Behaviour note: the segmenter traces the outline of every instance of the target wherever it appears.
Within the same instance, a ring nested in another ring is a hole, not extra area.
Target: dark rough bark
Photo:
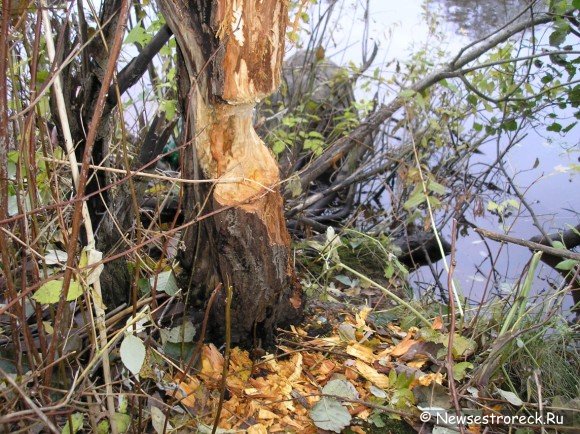
[[[236,182],[218,183],[208,193],[207,208],[200,211],[221,211],[212,218],[188,231],[184,237],[188,250],[182,262],[192,273],[192,280],[200,283],[207,294],[218,281],[233,288],[234,296],[232,307],[232,343],[255,345],[257,339],[271,340],[275,327],[297,319],[301,310],[301,294],[295,278],[290,256],[290,240],[285,223],[279,186],[279,171],[275,159],[255,133],[252,123],[253,108],[260,100],[274,91],[279,83],[287,18],[287,6],[285,0],[265,0],[261,2],[160,0],[160,5],[169,26],[176,37],[185,67],[180,81],[182,105],[187,111],[185,140],[195,142],[195,149],[188,150],[188,155],[196,160],[204,177],[234,179]],[[186,219],[202,207],[204,189],[186,189],[184,199]],[[225,325],[225,297],[223,293],[217,298],[212,314],[212,328],[219,334]],[[197,178],[195,161],[185,161],[183,176]],[[188,82],[192,88],[185,93]]]

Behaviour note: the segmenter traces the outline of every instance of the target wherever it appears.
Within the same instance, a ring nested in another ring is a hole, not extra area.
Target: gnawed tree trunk
[[[182,107],[186,107],[188,129],[185,133],[187,142],[194,141],[198,164],[206,178],[238,179],[237,182],[217,183],[210,193],[209,204],[202,212],[222,210],[198,230],[189,231],[184,237],[188,253],[182,262],[194,272],[193,280],[211,291],[217,281],[233,288],[234,296],[231,315],[233,343],[252,344],[257,339],[270,340],[275,327],[293,320],[300,316],[301,294],[295,278],[290,255],[290,240],[285,223],[279,185],[279,170],[275,159],[254,131],[252,120],[254,106],[277,88],[281,71],[287,15],[286,0],[228,0],[210,1],[160,0],[160,6],[177,40],[185,66],[190,90],[186,93],[181,90]],[[225,296],[221,292],[211,314],[214,330],[221,334],[224,324]],[[202,198],[187,189],[184,194],[186,220],[194,216],[194,206],[201,207]],[[196,169],[192,161],[186,161],[183,176],[193,177]],[[204,245],[192,246],[195,241]]]

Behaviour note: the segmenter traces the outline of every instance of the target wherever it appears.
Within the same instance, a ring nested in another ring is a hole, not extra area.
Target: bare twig
[[[478,227],[474,230],[485,237],[498,242],[504,242],[518,245],[526,247],[532,250],[535,250],[547,253],[555,256],[580,261],[580,253],[576,253],[568,250],[558,249],[534,242],[494,232]]]

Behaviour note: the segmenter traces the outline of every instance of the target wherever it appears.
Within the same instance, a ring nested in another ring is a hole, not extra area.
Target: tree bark
[[[237,182],[217,182],[209,194],[208,206],[203,208],[199,195],[184,190],[185,219],[193,217],[195,207],[202,208],[203,212],[221,210],[198,231],[191,231],[183,237],[189,252],[183,262],[195,275],[193,280],[211,290],[218,281],[233,288],[234,296],[232,311],[232,342],[240,344],[256,344],[257,339],[271,340],[275,327],[297,319],[301,310],[301,291],[296,281],[290,256],[290,240],[285,223],[279,185],[279,169],[273,156],[256,134],[253,127],[253,109],[259,101],[273,92],[279,84],[287,19],[287,8],[285,0],[265,0],[261,2],[238,0],[224,0],[214,1],[160,0],[160,5],[169,26],[176,37],[184,61],[190,92],[179,92],[187,114],[185,139],[196,144],[188,155],[196,159],[205,178],[237,179]],[[225,294],[221,294],[213,305],[212,322],[214,331],[222,334],[224,327]],[[183,176],[195,178],[195,164],[185,161]],[[195,240],[205,239],[203,246],[192,246]]]

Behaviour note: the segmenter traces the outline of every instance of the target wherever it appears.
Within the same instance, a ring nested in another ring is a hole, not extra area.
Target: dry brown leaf
[[[432,325],[432,329],[437,330],[441,330],[443,327],[443,322],[441,316],[437,316],[434,320]]]
[[[375,356],[372,349],[358,343],[349,344],[346,349],[347,354],[348,354],[367,363],[371,363],[375,360]]]
[[[339,336],[331,336],[329,337],[321,338],[317,338],[310,341],[308,345],[319,347],[325,347],[323,348],[333,347],[338,345],[342,342]]]
[[[358,426],[351,426],[350,429],[353,432],[359,434],[366,434],[366,432],[362,427]]]
[[[290,327],[292,332],[297,335],[303,337],[307,337],[308,335],[308,333],[303,329],[299,327],[296,327],[292,325]]]
[[[374,385],[380,388],[384,389],[388,388],[389,384],[389,379],[387,375],[381,374],[375,369],[370,366],[359,360],[356,360],[355,363],[356,368],[360,374]]]
[[[412,335],[410,332],[400,343],[390,349],[390,354],[395,357],[398,357],[406,353],[409,349],[413,345],[419,341],[412,339]]]

